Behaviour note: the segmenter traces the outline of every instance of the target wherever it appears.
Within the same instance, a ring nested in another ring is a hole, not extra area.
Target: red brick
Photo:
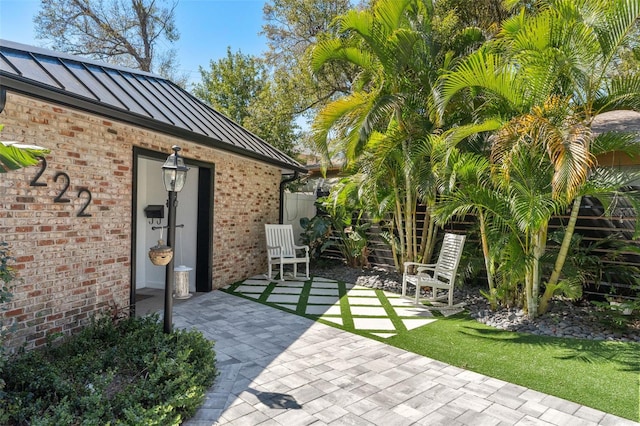
[[[8,318],[13,317],[20,315],[24,313],[24,311],[21,307],[20,309],[16,309],[7,311],[3,314]]]

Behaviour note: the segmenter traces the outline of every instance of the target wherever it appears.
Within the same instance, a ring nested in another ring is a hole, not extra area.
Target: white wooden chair
[[[453,293],[457,271],[461,257],[465,240],[465,236],[456,234],[446,233],[444,239],[436,264],[424,264],[413,262],[404,262],[404,269],[402,287],[402,296],[406,296],[407,285],[410,284],[416,286],[415,299],[415,303],[419,305],[420,293],[420,287],[431,287],[433,296],[430,300],[435,300],[445,297],[443,296],[437,297],[437,289],[448,290],[448,305],[453,306]],[[413,270],[415,273],[408,273]]]
[[[300,262],[306,264],[306,279],[309,279],[309,247],[305,245],[300,246],[295,244],[295,242],[292,225],[269,224],[265,224],[265,229],[268,260],[268,278],[272,280],[272,265],[280,265],[280,279],[284,281],[284,264],[293,264],[294,278],[297,278],[297,266]],[[300,252],[301,256],[297,256]]]

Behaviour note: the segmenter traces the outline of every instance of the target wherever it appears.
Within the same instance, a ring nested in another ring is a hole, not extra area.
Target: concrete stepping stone
[[[428,310],[420,308],[394,308],[397,315],[401,317],[433,317],[433,314]]]
[[[317,289],[323,288],[326,289],[335,289],[335,290],[339,289],[339,284],[336,282],[319,282],[313,281],[312,284],[312,288]]]
[[[386,339],[392,337],[398,334],[396,333],[378,333],[374,332],[370,334]]]
[[[396,330],[391,320],[387,318],[353,318],[354,327],[359,330]]]
[[[348,295],[353,296],[371,296],[376,295],[375,290],[375,289],[357,286],[354,287],[348,290]]]
[[[243,293],[262,293],[266,290],[267,286],[251,285],[239,285],[234,291],[234,292]]]
[[[297,303],[300,297],[297,295],[275,294],[274,295],[270,295],[267,300],[267,302],[272,303],[288,303],[297,304]]]
[[[302,291],[302,287],[276,287],[272,290],[271,294],[300,294]]]
[[[415,306],[414,302],[411,300],[404,298],[401,297],[397,298],[388,298],[389,303],[393,306]]]
[[[284,281],[276,281],[278,287],[279,286],[299,287],[300,287],[304,286],[305,282],[304,281],[296,280],[286,280]]]
[[[243,281],[243,284],[257,284],[268,285],[271,281],[263,277],[257,276],[259,277],[253,277],[249,279]]]
[[[280,307],[285,308],[290,310],[295,311],[297,306],[296,304],[295,304],[276,303],[275,304],[275,305]]]
[[[262,294],[263,293],[243,293],[242,292],[243,296],[254,299],[259,299]]]
[[[351,306],[350,309],[352,315],[371,316],[387,316],[386,310],[382,307],[355,306]]]
[[[350,305],[368,305],[381,306],[382,302],[376,297],[348,297],[348,301]]]
[[[340,306],[336,305],[307,305],[305,313],[311,315],[341,315],[341,311]]]
[[[323,320],[337,324],[341,326],[344,326],[343,321],[341,317],[325,317],[323,316],[322,318]]]
[[[322,282],[337,283],[337,281],[332,279],[321,277],[313,277],[313,281],[316,282]]]
[[[313,304],[333,304],[338,302],[339,300],[338,296],[316,296],[310,295],[308,298],[308,302],[306,303]]]
[[[339,292],[337,288],[318,288],[312,287],[310,291],[310,295],[318,295],[339,296]]]
[[[411,318],[413,319],[402,319],[403,324],[404,324],[407,329],[408,330],[412,330],[419,327],[423,326],[436,321],[436,319],[435,318],[429,319],[417,319]]]

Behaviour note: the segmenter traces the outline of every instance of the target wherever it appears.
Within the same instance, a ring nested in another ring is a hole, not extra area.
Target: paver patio
[[[187,424],[192,426],[225,424],[234,425],[438,425],[636,425],[636,423],[562,399],[465,370],[309,319],[220,291],[216,291],[182,303],[173,310],[175,327],[198,328],[208,338],[214,340],[220,374],[207,394],[204,404]]]

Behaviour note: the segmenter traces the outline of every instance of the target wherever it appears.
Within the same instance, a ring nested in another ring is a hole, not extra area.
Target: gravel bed
[[[466,287],[461,289],[456,289],[454,295],[456,303],[463,302],[471,317],[482,323],[501,329],[541,335],[570,338],[579,338],[595,340],[623,341],[627,342],[631,341],[640,342],[640,321],[636,321],[624,330],[613,329],[602,322],[596,314],[594,307],[587,304],[576,304],[562,300],[552,300],[549,312],[533,320],[529,320],[522,309],[512,309],[500,308],[496,311],[491,311],[489,305],[484,297],[480,295],[479,288]],[[375,267],[362,270],[339,265],[312,267],[311,274],[396,293],[401,293],[402,275],[397,272]]]

